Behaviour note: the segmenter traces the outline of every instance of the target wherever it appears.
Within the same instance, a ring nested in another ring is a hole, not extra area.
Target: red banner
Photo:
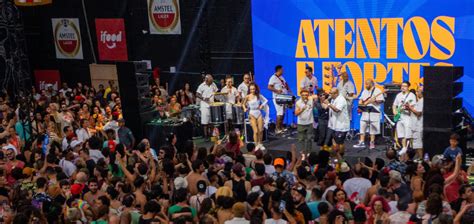
[[[48,86],[52,86],[54,90],[58,90],[60,87],[60,74],[58,70],[34,70],[36,89],[39,90],[47,89]]]
[[[111,61],[127,61],[128,57],[126,41],[126,37],[124,21],[123,19],[95,19],[96,25],[96,30],[98,46],[99,58],[100,60]]]

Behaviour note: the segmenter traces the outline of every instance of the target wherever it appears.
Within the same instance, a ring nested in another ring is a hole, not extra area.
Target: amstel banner
[[[52,18],[53,37],[55,42],[56,56],[59,59],[83,59],[82,40],[80,32],[79,21],[77,18]]]
[[[179,4],[179,0],[148,0],[148,15],[150,31],[151,34],[181,34],[180,11]]]
[[[312,67],[318,80],[318,86],[328,91],[337,81],[335,74],[346,71],[355,85],[357,96],[361,93],[366,79],[373,78],[378,86],[388,83],[400,83],[405,80],[411,81],[413,89],[423,84],[423,66],[433,65],[464,66],[464,75],[461,80],[464,84],[464,90],[461,95],[464,99],[464,106],[474,113],[474,28],[474,8],[469,0],[446,1],[442,0],[419,1],[393,0],[367,0],[363,1],[345,0],[332,1],[318,0],[259,0],[252,2],[252,20],[254,59],[256,79],[266,97],[271,98],[271,93],[267,88],[268,80],[273,73],[275,65],[282,65],[284,69],[284,76],[294,93],[298,93],[298,81],[304,77],[306,66]]]

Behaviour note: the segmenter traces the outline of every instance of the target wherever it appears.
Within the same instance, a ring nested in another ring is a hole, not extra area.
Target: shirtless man
[[[192,164],[192,170],[193,170],[186,178],[187,183],[188,181],[188,189],[191,195],[196,195],[198,192],[197,186],[197,182],[201,180],[205,180],[207,182],[203,175],[202,175],[205,170],[205,168],[203,162],[200,160],[194,160]]]
[[[94,207],[95,201],[95,200],[99,198],[100,196],[105,195],[102,191],[98,191],[99,188],[97,179],[93,178],[92,178],[89,180],[88,187],[90,191],[85,194],[84,196],[84,200],[86,200],[90,206]]]

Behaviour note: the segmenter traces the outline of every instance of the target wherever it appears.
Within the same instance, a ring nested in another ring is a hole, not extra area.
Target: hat
[[[402,182],[402,178],[401,173],[395,170],[391,170],[389,173],[389,177],[399,182]]]
[[[273,165],[276,166],[284,166],[285,162],[284,159],[280,158],[276,158],[274,161]]]
[[[23,174],[29,176],[31,176],[33,174],[34,170],[34,169],[29,167],[25,167],[23,170]]]
[[[302,197],[303,197],[305,198],[307,193],[306,189],[302,187],[296,187],[292,189],[302,195]]]
[[[82,143],[82,141],[77,140],[73,140],[70,145],[73,149],[74,148],[77,146],[81,145]]]
[[[206,191],[207,185],[205,181],[204,180],[200,180],[197,182],[197,186],[198,192],[203,193]]]
[[[84,188],[84,186],[85,185],[76,183],[72,185],[71,186],[70,190],[72,195],[80,195],[82,192]]]
[[[244,172],[242,164],[238,163],[237,163],[235,164],[234,164],[232,168],[232,172],[237,175],[243,176]]]
[[[174,185],[176,190],[179,189],[186,188],[188,187],[188,183],[186,179],[182,177],[177,177],[174,181]]]
[[[252,187],[251,192],[250,190],[250,194],[252,193],[256,193],[260,196],[258,197],[263,197],[264,194],[260,187],[260,186],[257,185],[257,186]]]
[[[344,163],[341,163],[340,168],[340,172],[341,172],[345,173],[350,171],[350,168],[346,162],[342,162]]]

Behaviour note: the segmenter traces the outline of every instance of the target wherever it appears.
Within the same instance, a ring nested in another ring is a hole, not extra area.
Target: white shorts
[[[363,120],[361,120],[360,123],[360,132],[361,134],[365,134],[365,133],[369,132],[370,135],[376,135],[380,134],[380,124],[379,120],[371,120],[370,123],[370,129],[369,126],[369,121]]]
[[[277,114],[277,116],[283,116],[285,111],[285,107],[282,105],[280,105],[276,103],[276,99],[273,99],[273,101]]]
[[[202,105],[200,109],[201,115],[201,123],[202,125],[206,125],[209,124],[211,118],[210,109],[209,107],[202,107]]]
[[[422,149],[423,147],[423,145],[422,132],[418,131],[412,131],[413,143],[413,148],[416,149]]]
[[[412,132],[411,123],[409,119],[401,119],[401,120],[397,122],[396,126],[397,136],[399,138],[405,138],[407,139],[412,137]]]

